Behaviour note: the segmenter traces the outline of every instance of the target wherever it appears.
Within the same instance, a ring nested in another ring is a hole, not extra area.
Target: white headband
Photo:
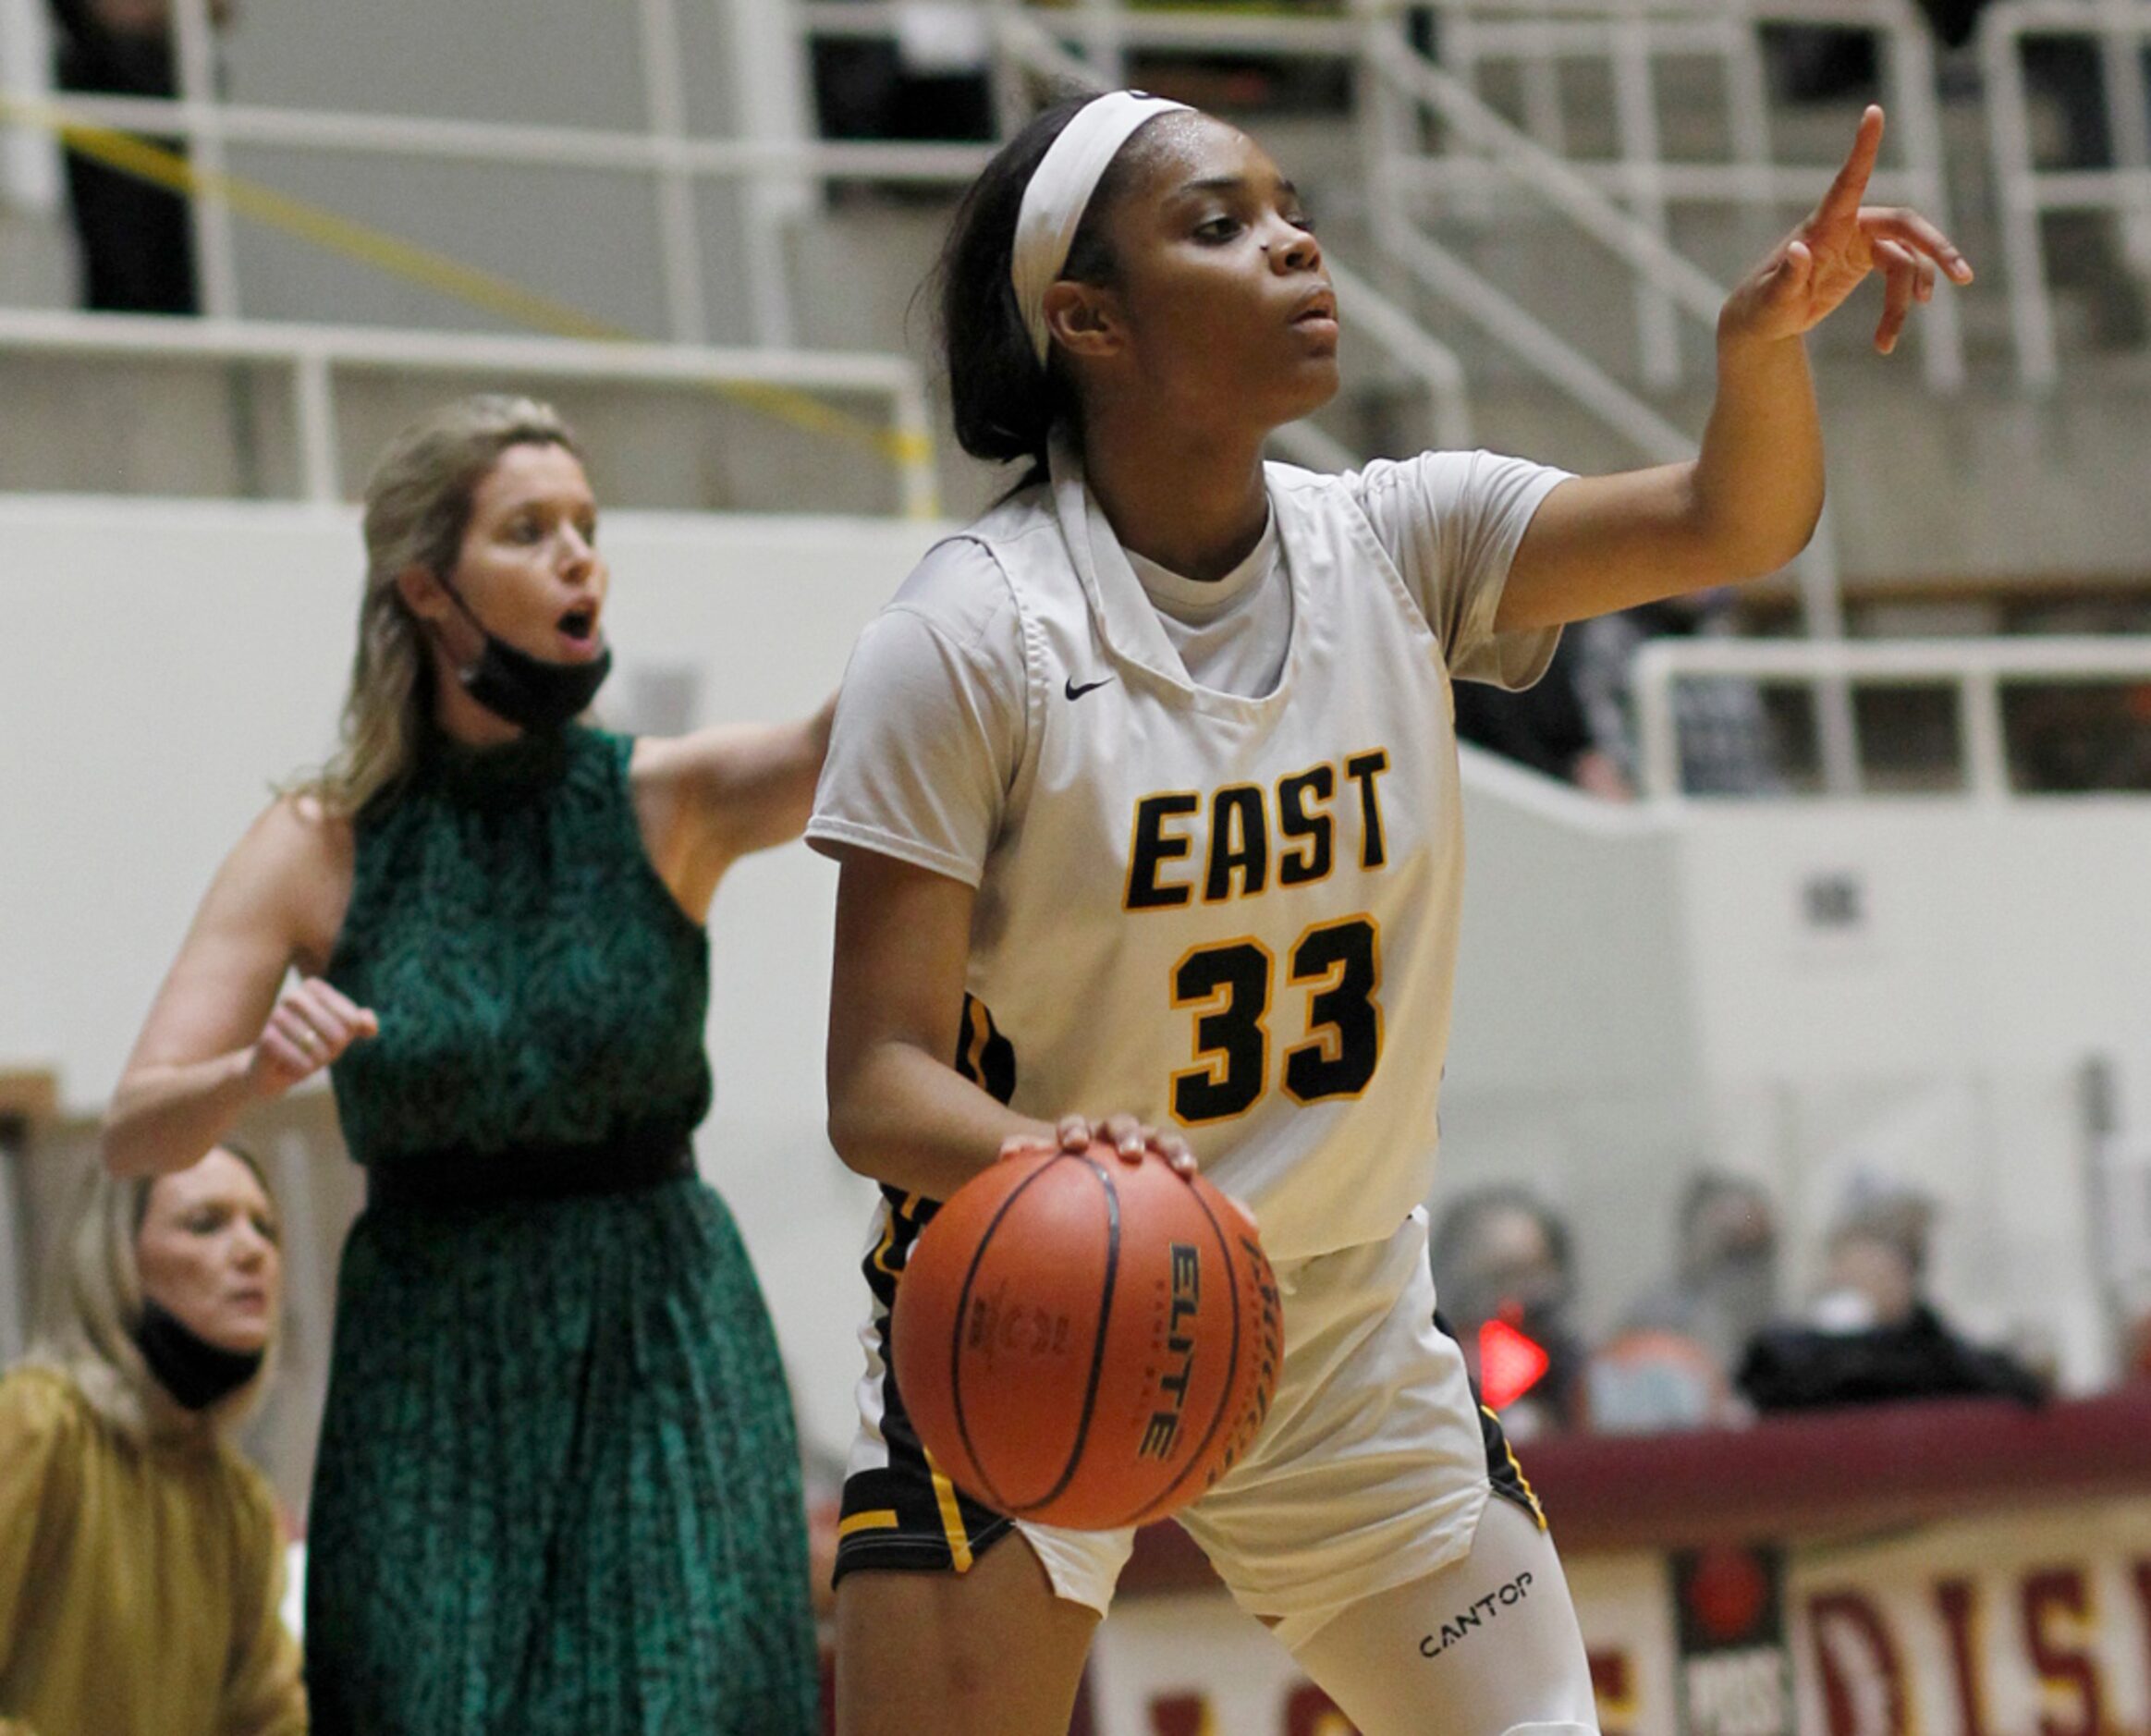
[[[1156,115],[1189,108],[1185,104],[1127,91],[1106,92],[1079,109],[1045,153],[1024,190],[1015,231],[1010,272],[1017,303],[1039,362],[1045,363],[1050,346],[1043,304],[1047,288],[1060,276],[1075,235],[1097,185],[1121,147],[1137,129]]]

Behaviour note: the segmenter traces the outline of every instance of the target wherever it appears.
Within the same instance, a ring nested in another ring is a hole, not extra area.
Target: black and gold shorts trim
[[[881,1433],[888,1453],[888,1464],[852,1473],[843,1486],[834,1580],[859,1570],[966,1573],[978,1557],[1013,1530],[1015,1521],[978,1503],[959,1490],[918,1443],[900,1410],[884,1413]],[[893,1376],[885,1376],[884,1398],[895,1401]]]
[[[1493,1492],[1522,1509],[1543,1532],[1548,1528],[1546,1514],[1522,1469],[1497,1413],[1484,1403],[1474,1380],[1472,1387],[1473,1400],[1478,1411],[1489,1480]],[[1453,1340],[1460,1341],[1444,1315],[1437,1308],[1433,1318],[1436,1328]]]
[[[862,1415],[863,1445],[878,1449],[885,1463],[853,1472],[846,1480],[841,1502],[834,1579],[860,1570],[966,1572],[977,1557],[1013,1529],[1013,1519],[984,1506],[958,1489],[919,1441],[897,1382],[891,1349],[891,1316],[898,1285],[911,1247],[937,1207],[933,1201],[886,1188],[883,1234],[862,1265],[874,1302],[874,1364],[870,1373],[879,1402],[879,1415]]]

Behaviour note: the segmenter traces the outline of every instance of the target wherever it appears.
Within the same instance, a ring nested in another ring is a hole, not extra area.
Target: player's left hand
[[[1874,341],[1877,352],[1890,354],[1913,304],[1931,301],[1938,270],[1961,287],[1973,281],[1973,268],[1950,240],[1931,222],[1910,209],[1862,205],[1885,128],[1883,110],[1873,104],[1865,109],[1849,156],[1815,211],[1732,291],[1719,319],[1719,336],[1769,340],[1799,336],[1830,315],[1872,271],[1885,275],[1885,303]]]

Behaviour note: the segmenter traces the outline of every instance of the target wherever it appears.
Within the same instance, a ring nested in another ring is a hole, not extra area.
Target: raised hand
[[[1720,335],[1768,340],[1797,336],[1826,319],[1872,271],[1885,275],[1885,303],[1873,342],[1880,354],[1891,353],[1913,303],[1931,301],[1938,270],[1960,286],[1973,281],[1973,267],[1934,224],[1910,209],[1863,205],[1884,131],[1884,111],[1871,104],[1864,114],[1850,153],[1817,208],[1732,293],[1720,318]]]
[[[273,1010],[249,1057],[248,1075],[261,1096],[278,1096],[320,1069],[332,1064],[353,1042],[379,1034],[378,1020],[371,1010],[360,1007],[323,979],[309,976],[284,995]]]
[[[1140,1163],[1147,1154],[1164,1157],[1179,1175],[1193,1175],[1197,1170],[1197,1161],[1183,1137],[1151,1128],[1130,1114],[1112,1115],[1095,1122],[1078,1114],[1061,1117],[1052,1136],[1020,1134],[1004,1141],[998,1155],[1003,1158],[1057,1149],[1075,1153],[1086,1152],[1095,1140],[1112,1144],[1123,1163]]]

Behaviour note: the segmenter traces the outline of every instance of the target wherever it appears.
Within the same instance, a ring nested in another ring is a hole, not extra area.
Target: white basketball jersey
[[[1007,573],[1020,616],[1030,672],[1026,747],[977,893],[968,980],[967,1073],[1012,1082],[1011,1106],[1038,1118],[1130,1111],[1186,1135],[1211,1179],[1255,1210],[1272,1259],[1288,1260],[1387,1239],[1430,1189],[1436,1140],[1436,1101],[1448,1029],[1461,877],[1460,801],[1448,681],[1440,645],[1360,507],[1338,480],[1273,464],[1265,475],[1293,599],[1290,644],[1275,691],[1251,699],[1193,686],[1119,546],[1087,534],[1082,478],[1073,463],[1057,458],[1049,496],[1031,490],[972,528]]]

